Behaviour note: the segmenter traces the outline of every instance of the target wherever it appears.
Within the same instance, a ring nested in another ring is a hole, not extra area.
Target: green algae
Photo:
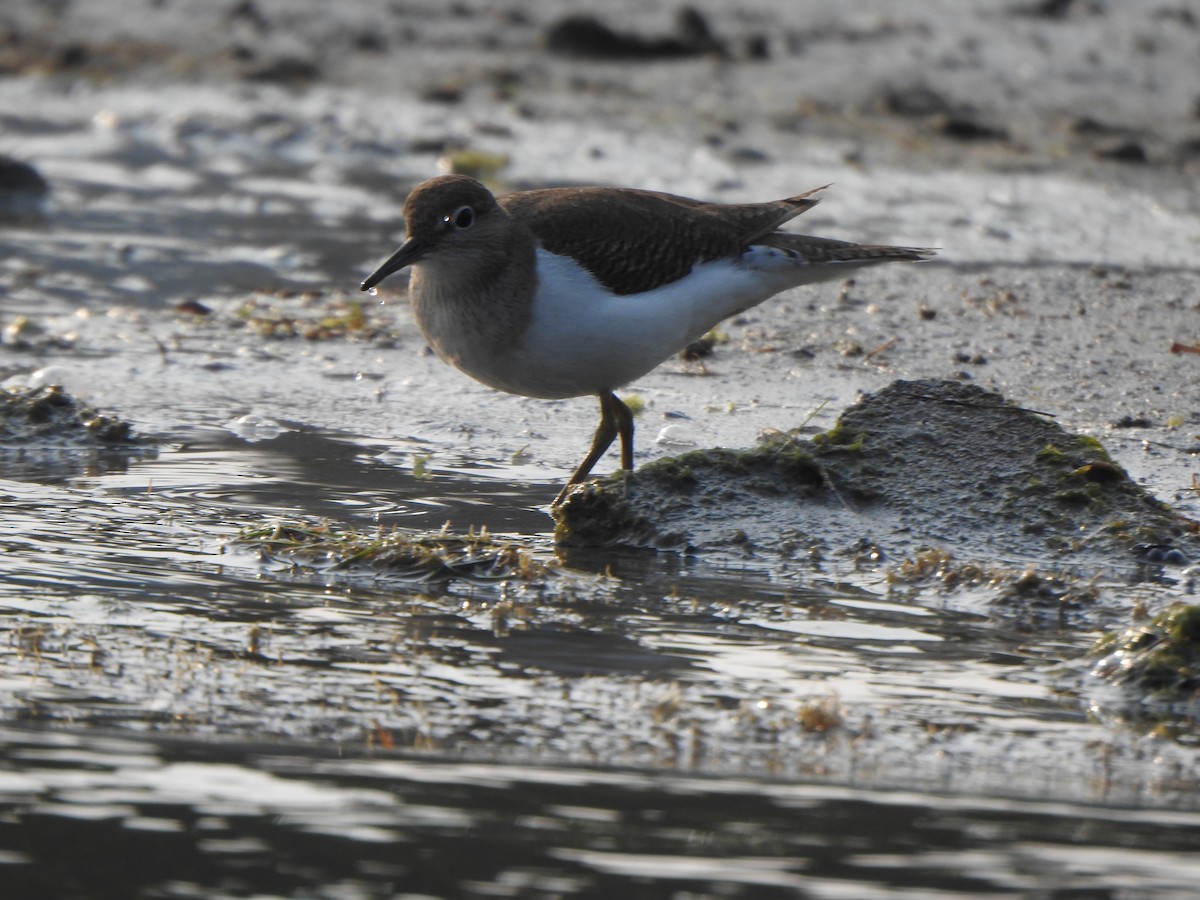
[[[256,553],[263,564],[309,574],[383,576],[417,582],[436,582],[454,579],[489,581],[512,579],[528,582],[547,577],[554,569],[551,561],[511,541],[497,539],[485,531],[460,534],[444,531],[431,533],[397,529],[366,532],[331,525],[281,522],[242,530],[229,544]]]
[[[867,432],[860,430],[856,431],[846,428],[840,423],[833,428],[826,432],[815,435],[812,439],[812,443],[815,447],[829,450],[836,449],[848,452],[857,452],[862,450],[867,440]]]

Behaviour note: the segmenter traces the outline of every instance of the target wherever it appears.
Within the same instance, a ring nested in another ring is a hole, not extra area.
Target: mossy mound
[[[946,381],[898,381],[847,409],[831,431],[808,439],[784,437],[744,451],[721,449],[695,451],[583,486],[556,510],[557,538],[564,543],[704,548],[736,545],[741,552],[788,552],[800,549],[852,553],[865,542],[879,549],[879,559],[908,557],[925,547],[945,548],[961,558],[1021,564],[1067,561],[1073,564],[1134,562],[1146,546],[1183,547],[1179,555],[1186,562],[1195,524],[1176,514],[1134,482],[1095,439],[1066,432],[1048,416],[1013,405],[998,394],[973,385]]]

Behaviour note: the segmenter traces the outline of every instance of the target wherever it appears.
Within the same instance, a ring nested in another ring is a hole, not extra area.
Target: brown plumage
[[[715,204],[665,193],[627,189],[590,188],[560,188],[520,192],[498,197],[498,204],[515,220],[527,226],[549,252],[572,257],[617,295],[636,294],[676,280],[688,274],[696,263],[736,254],[820,202],[809,198],[823,187],[780,201],[745,204]]]

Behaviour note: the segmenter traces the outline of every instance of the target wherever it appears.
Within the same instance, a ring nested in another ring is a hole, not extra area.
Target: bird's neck
[[[449,255],[422,261],[413,267],[409,290],[415,317],[424,336],[442,359],[473,375],[482,363],[477,357],[484,356],[491,362],[518,344],[531,319],[537,286],[535,242],[528,230],[518,227],[508,229],[486,244],[473,246],[467,254]]]

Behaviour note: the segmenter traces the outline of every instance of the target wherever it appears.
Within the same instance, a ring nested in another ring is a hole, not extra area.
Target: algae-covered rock
[[[30,218],[40,218],[44,213],[50,190],[49,184],[37,169],[25,162],[0,154],[0,222]]]
[[[564,543],[691,547],[737,546],[744,552],[789,552],[804,548],[852,554],[865,542],[877,548],[881,559],[909,556],[923,547],[943,547],[964,558],[1008,562],[1132,563],[1146,545],[1171,547],[1193,541],[1193,523],[1176,514],[1133,481],[1095,439],[1064,431],[1050,416],[1016,406],[998,394],[969,384],[931,380],[894,383],[845,410],[834,429],[810,439],[784,437],[748,450],[701,449],[577,488],[556,512],[558,539]]]
[[[101,413],[78,401],[56,384],[25,390],[0,390],[0,446],[55,446],[102,447],[133,446],[140,443],[133,435],[129,423]]]
[[[1107,635],[1098,641],[1092,652],[1101,657],[1092,670],[1094,675],[1112,683],[1131,689],[1146,702],[1171,705],[1179,702],[1195,704],[1200,687],[1200,605],[1176,603],[1146,623]]]

